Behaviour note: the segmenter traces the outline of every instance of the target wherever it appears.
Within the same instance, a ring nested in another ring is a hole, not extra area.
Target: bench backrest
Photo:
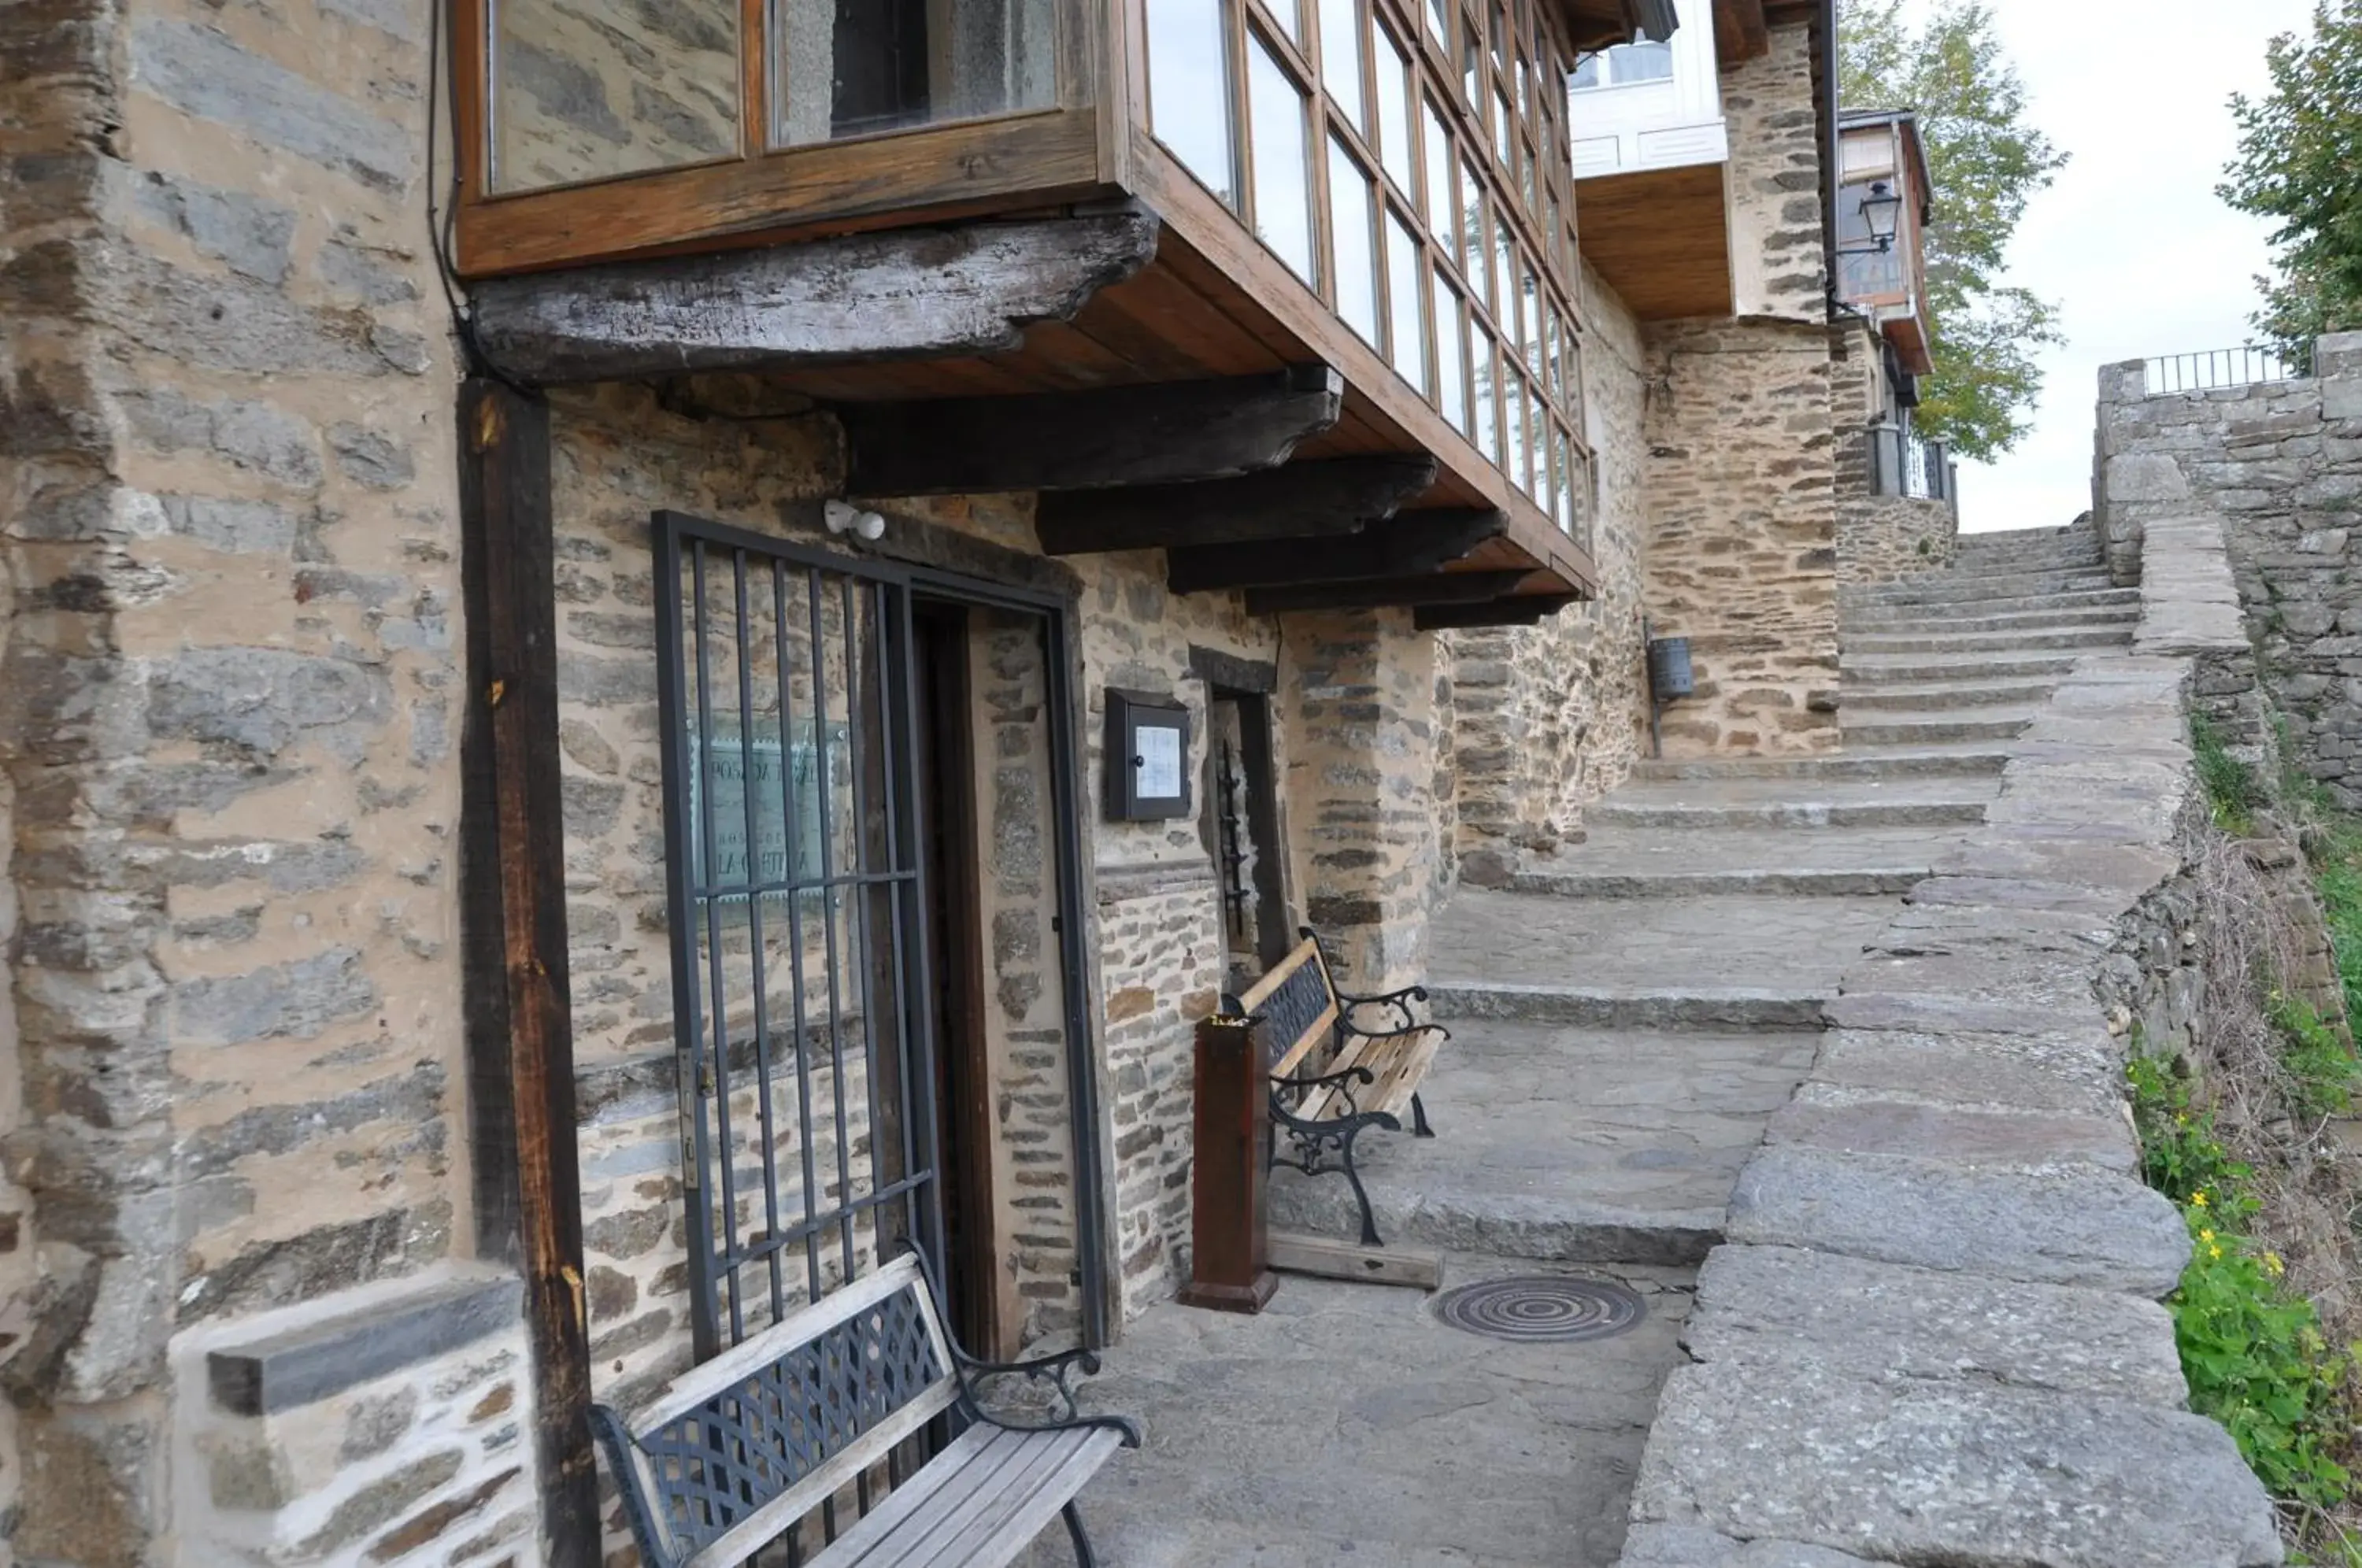
[[[1341,1008],[1317,939],[1309,936],[1237,1000],[1237,1010],[1258,1018],[1264,1027],[1270,1077],[1281,1077],[1292,1073],[1330,1033]]]
[[[633,1520],[645,1546],[663,1564],[738,1562],[786,1530],[949,1407],[959,1393],[954,1360],[925,1275],[915,1258],[906,1257],[796,1313],[677,1379],[622,1431],[608,1412],[599,1411],[612,1462],[635,1467],[638,1495],[654,1517]]]

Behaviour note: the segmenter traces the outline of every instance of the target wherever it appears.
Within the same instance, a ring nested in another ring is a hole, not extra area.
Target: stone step
[[[1973,604],[1972,613],[1984,615],[2041,613],[2103,608],[2130,608],[2137,612],[2141,597],[2137,589],[2108,588],[2093,590],[2026,596],[2011,599],[1981,599]],[[1841,621],[1856,615],[1921,615],[1959,610],[1961,606],[1893,604],[1841,595]]]
[[[1618,803],[1613,798],[1592,808],[1589,820],[1606,824],[1686,831],[1707,827],[1760,827],[1805,829],[1978,823],[1983,820],[1987,803],[1984,800],[1829,800],[1806,798],[1744,804],[1670,802],[1658,805]]]
[[[1882,712],[1872,718],[1841,721],[1841,733],[1847,746],[1917,745],[1950,743],[2010,741],[2021,734],[2035,716],[2034,709],[1981,712]]]
[[[1423,1094],[1437,1137],[1372,1132],[1356,1140],[1355,1159],[1383,1242],[1525,1260],[1693,1266],[1722,1238],[1729,1188],[1760,1141],[1763,1118],[1788,1098],[1813,1061],[1819,1037],[1803,1010],[1806,1026],[1656,1031],[1637,1043],[1624,1026],[1464,1020],[1440,1049]],[[1285,1167],[1274,1172],[1269,1189],[1274,1227],[1350,1240],[1358,1234],[1360,1215],[1341,1174],[1308,1177]],[[1484,1108],[1482,1116],[1455,1117],[1462,1106]]]
[[[1841,613],[1839,622],[1840,643],[1852,636],[1882,632],[1942,629],[1959,632],[2063,629],[2072,627],[2136,625],[2140,613],[2136,604],[2058,609],[2027,610],[1992,614],[1964,615],[1950,612],[1909,611],[1901,613]]]
[[[1688,986],[1663,988],[1478,982],[1430,982],[1428,987],[1433,1017],[1447,1023],[1480,1021],[1555,1024],[1576,1028],[1613,1030],[1820,1030],[1826,997],[1794,988]]]
[[[1722,868],[1639,873],[1526,870],[1515,874],[1508,885],[1510,891],[1570,899],[1642,900],[1714,896],[1797,896],[1829,897],[1904,895],[1932,876],[1932,867],[1908,858],[1885,866],[1839,869],[1760,869]]]
[[[2133,638],[2129,629],[2119,625],[1991,633],[1874,633],[1849,639],[1848,652],[1860,654],[1954,653],[1958,654],[2028,652],[2044,649],[2126,647]]]
[[[2021,656],[1993,657],[1973,656],[1956,659],[1868,655],[1849,656],[1841,662],[1841,675],[1848,690],[1928,682],[1992,680],[2071,675],[2077,661],[2070,652]]]
[[[1953,565],[1964,569],[1998,563],[2054,560],[2096,564],[2104,561],[2104,549],[2095,538],[1992,546],[1964,542],[1955,554]]]
[[[1887,686],[1851,684],[1844,690],[1841,699],[1841,712],[1931,712],[2026,705],[2044,701],[2058,690],[2058,681],[1962,681],[1957,682],[1902,683]]]
[[[2073,570],[1970,574],[1946,572],[1921,581],[1867,591],[1854,602],[1889,604],[1954,603],[1982,599],[2102,591],[2118,586],[2103,572]]]
[[[1961,775],[1997,775],[2006,767],[2008,753],[1982,746],[1837,753],[1796,757],[1760,756],[1683,760],[1644,760],[1635,765],[1634,781],[1658,781],[1747,778],[1832,779],[1871,779]]]

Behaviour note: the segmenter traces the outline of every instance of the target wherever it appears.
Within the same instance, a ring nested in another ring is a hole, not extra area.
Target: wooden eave
[[[1579,51],[1592,51],[1630,41],[1644,15],[1639,0],[1553,0],[1571,45]]]
[[[1716,162],[1596,177],[1577,182],[1578,237],[1583,255],[1639,319],[1651,321],[1727,315],[1734,307],[1726,187],[1727,165]]]
[[[1764,0],[1713,0],[1713,17],[1718,64],[1726,72],[1744,62],[1764,57],[1770,50],[1770,23]]]

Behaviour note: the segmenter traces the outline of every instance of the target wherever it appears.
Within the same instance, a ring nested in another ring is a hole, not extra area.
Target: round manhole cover
[[[1646,1317],[1646,1304],[1635,1291],[1614,1282],[1560,1276],[1520,1276],[1475,1282],[1451,1289],[1438,1299],[1437,1309],[1443,1322],[1473,1333],[1516,1342],[1565,1342],[1606,1339],[1630,1331]]]

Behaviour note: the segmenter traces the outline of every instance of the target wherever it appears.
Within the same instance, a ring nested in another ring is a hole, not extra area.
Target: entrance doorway
[[[1062,607],[988,585],[874,560],[830,555],[677,514],[658,514],[657,556],[668,898],[693,1332],[702,1360],[917,1245],[933,1264],[961,1335],[978,1354],[1010,1352],[1062,1295],[1094,1343],[1103,1338],[1087,1020],[1081,988],[1079,851]]]

